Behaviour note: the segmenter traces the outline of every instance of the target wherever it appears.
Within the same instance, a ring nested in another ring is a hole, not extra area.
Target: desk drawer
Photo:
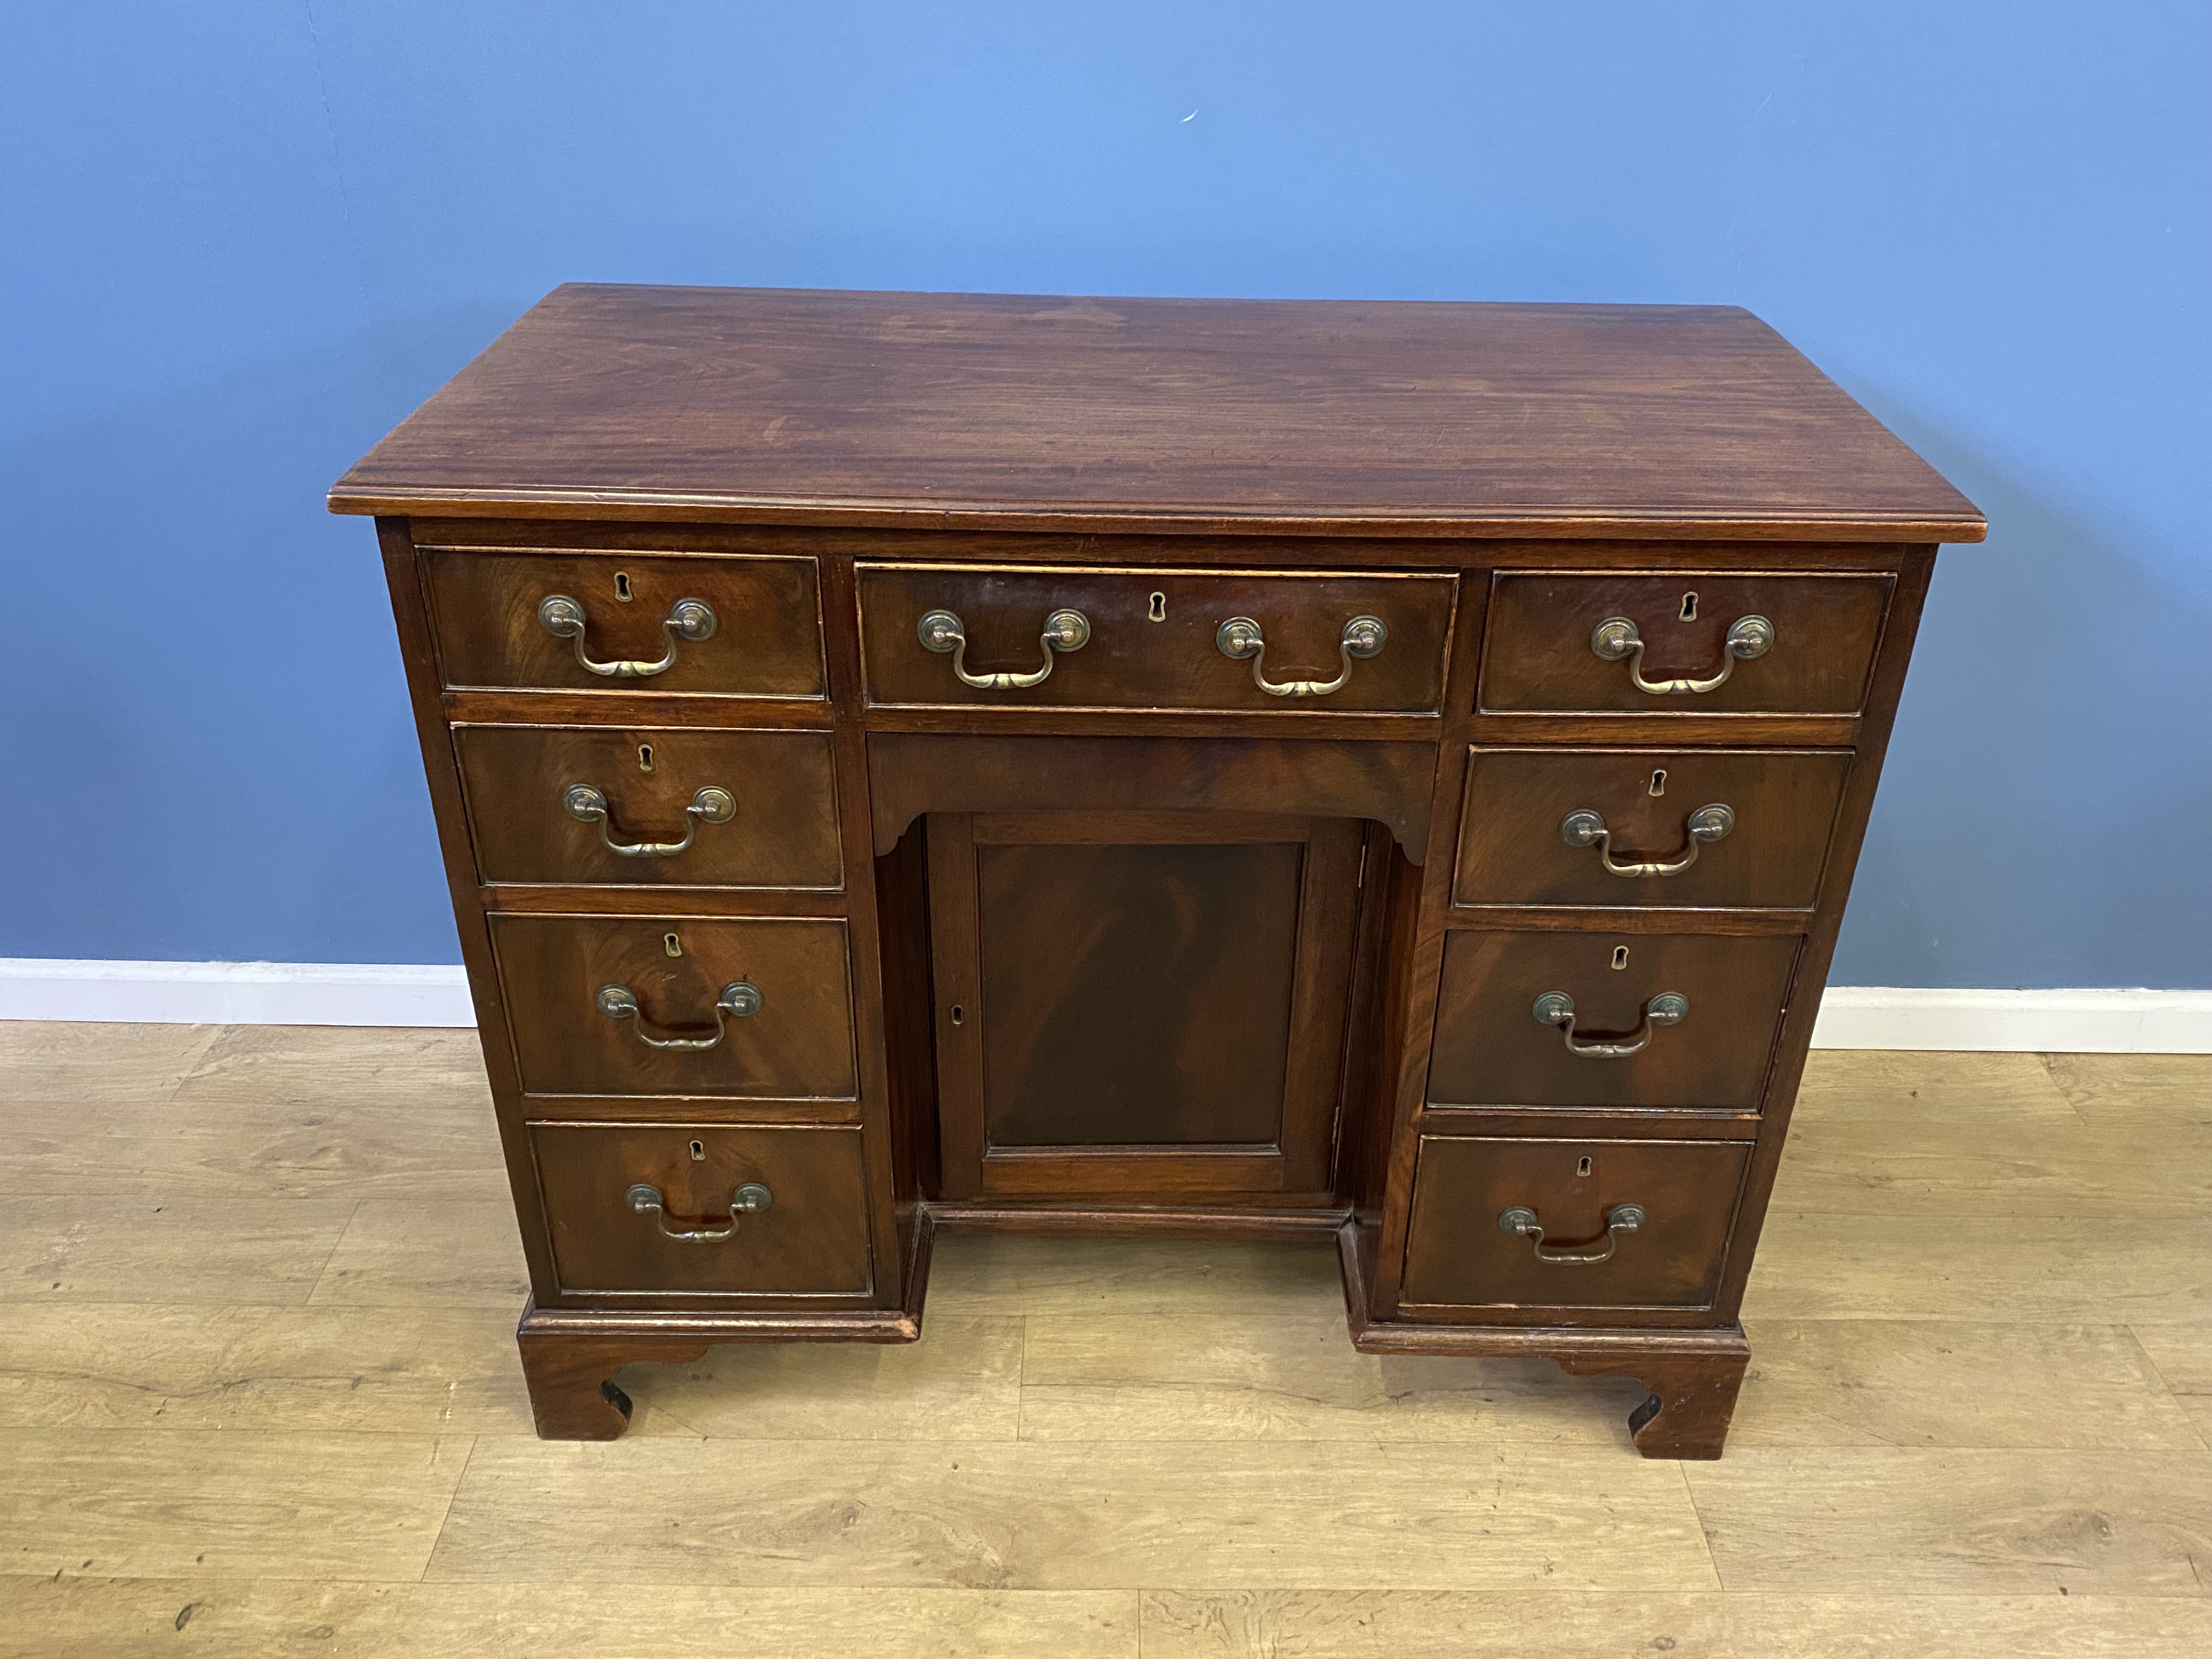
[[[836,890],[842,878],[830,737],[823,732],[565,726],[464,726],[453,733],[479,871],[485,882]]]
[[[597,690],[623,693],[817,698],[825,695],[816,564],[805,557],[472,551],[432,548],[421,555],[443,685],[452,689]]]
[[[847,935],[844,921],[832,918],[646,917],[501,914],[488,919],[524,1090],[536,1095],[853,1099],[857,1091]]]
[[[1790,936],[1463,931],[1447,936],[1427,1097],[1434,1105],[1758,1109],[1801,939]]]
[[[680,1292],[807,1296],[866,1294],[872,1284],[861,1133],[857,1127],[641,1123],[582,1124],[540,1121],[528,1127],[558,1282],[565,1293],[586,1296]]]
[[[1402,1291],[1405,1303],[1461,1309],[1695,1309],[1711,1305],[1718,1281],[1751,1143],[1713,1140],[1558,1140],[1424,1136],[1417,1162]]]
[[[1471,750],[1454,889],[1455,904],[1717,908],[1810,908],[1816,902],[1826,848],[1853,757],[1849,750],[1477,749]]]
[[[1456,578],[1452,575],[1265,573],[863,564],[859,583],[868,700],[877,707],[983,706],[1429,714],[1439,708]],[[1049,646],[1041,636],[1062,613],[1073,613]],[[1255,665],[1278,692],[1255,684]],[[1240,618],[1246,626],[1231,637],[1223,629]]]
[[[1893,581],[1884,574],[1797,575],[1685,571],[1664,573],[1499,574],[1493,580],[1478,702],[1486,713],[1854,714],[1860,709]]]

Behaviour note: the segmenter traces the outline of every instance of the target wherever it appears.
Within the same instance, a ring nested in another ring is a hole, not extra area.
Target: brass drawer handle
[[[1235,617],[1223,623],[1217,632],[1216,643],[1222,653],[1234,660],[1250,659],[1253,682],[1265,693],[1277,696],[1304,697],[1327,696],[1341,689],[1348,682],[1353,661],[1378,656],[1387,644],[1389,630],[1379,617],[1364,615],[1353,617],[1345,624],[1340,638],[1341,672],[1330,681],[1300,680],[1276,684],[1266,678],[1263,672],[1265,643],[1260,623],[1247,617]]]
[[[1626,1038],[1588,1040],[1576,1036],[1574,1005],[1571,997],[1564,992],[1550,991],[1537,997],[1532,1009],[1537,1022],[1561,1028],[1565,1046],[1569,1053],[1586,1058],[1611,1059],[1630,1057],[1645,1049],[1657,1027],[1681,1023],[1690,1011],[1686,997],[1671,992],[1654,996],[1645,1003],[1638,1028]]]
[[[758,988],[743,980],[725,986],[714,1008],[714,1034],[706,1037],[656,1037],[647,1030],[636,998],[627,987],[615,983],[599,988],[593,1000],[599,1012],[611,1019],[634,1019],[638,1039],[650,1048],[668,1050],[691,1051],[711,1049],[720,1043],[726,1033],[726,1017],[748,1018],[760,1012],[763,999]]]
[[[1702,844],[1723,839],[1733,830],[1735,819],[1731,807],[1717,802],[1698,808],[1685,819],[1688,848],[1682,857],[1670,861],[1623,861],[1615,860],[1610,850],[1610,834],[1601,814],[1591,809],[1580,809],[1567,814],[1559,825],[1560,840],[1573,848],[1597,847],[1603,868],[1613,875],[1626,878],[1668,877],[1687,870],[1697,862]]]
[[[1525,1206],[1510,1206],[1498,1217],[1498,1227],[1506,1233],[1531,1237],[1535,1260],[1544,1264],[1565,1266],[1594,1265],[1608,1261],[1614,1255],[1620,1236],[1637,1231],[1646,1218],[1646,1212],[1639,1204],[1624,1204],[1614,1207],[1607,1215],[1603,1249],[1551,1246],[1544,1243],[1544,1231],[1534,1211]]]
[[[963,665],[966,640],[963,624],[956,614],[945,610],[933,610],[921,617],[917,629],[921,643],[932,653],[952,653],[954,672],[961,682],[973,688],[998,690],[1031,688],[1044,682],[1052,673],[1058,653],[1080,650],[1091,636],[1091,626],[1081,611],[1060,608],[1048,616],[1040,638],[1044,654],[1042,666],[1035,672],[971,674]]]
[[[1718,672],[1707,678],[1684,678],[1659,681],[1647,681],[1639,672],[1644,646],[1634,622],[1624,617],[1613,617],[1601,623],[1591,635],[1591,649],[1601,659],[1608,662],[1628,659],[1631,680],[1637,689],[1652,695],[1701,694],[1714,690],[1727,682],[1737,662],[1761,657],[1773,646],[1777,634],[1773,624],[1763,616],[1748,615],[1731,623],[1724,638],[1724,660]]]
[[[675,664],[679,641],[700,642],[712,637],[719,625],[714,612],[703,600],[683,599],[673,605],[662,625],[668,644],[667,651],[659,661],[629,660],[598,661],[588,654],[585,641],[587,617],[582,605],[569,596],[556,594],[544,599],[538,609],[539,624],[554,638],[572,640],[576,661],[589,672],[604,677],[642,678],[660,674]]]
[[[771,1191],[763,1184],[748,1182],[735,1188],[729,1207],[730,1219],[726,1224],[713,1223],[696,1227],[671,1227],[661,1190],[646,1182],[632,1185],[625,1194],[626,1202],[635,1212],[657,1214],[661,1234],[672,1241],[686,1243],[714,1243],[726,1241],[736,1236],[740,1215],[766,1211],[773,1202]]]
[[[685,851],[693,844],[700,823],[723,823],[733,817],[737,805],[732,793],[712,785],[698,789],[684,811],[690,820],[682,841],[669,842],[624,842],[613,840],[608,805],[603,792],[588,784],[571,784],[562,797],[566,812],[578,822],[599,824],[601,841],[608,851],[625,858],[670,857]]]

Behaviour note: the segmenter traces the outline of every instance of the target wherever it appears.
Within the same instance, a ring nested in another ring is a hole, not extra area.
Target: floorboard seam
[[[1017,1374],[1016,1400],[1017,1410],[1012,1440],[1018,1444],[1025,1439],[1027,1397],[1030,1386],[1027,1376],[1028,1339],[1028,1316],[1018,1316],[1020,1327]]]
[[[314,1298],[329,1273],[331,1266],[358,1218],[359,1210],[368,1200],[356,1199],[318,1273],[316,1279],[311,1285],[302,1306],[331,1305],[316,1304]]]
[[[2081,1111],[2080,1104],[2059,1079],[2053,1067],[2053,1054],[2038,1052],[2034,1056],[2037,1064],[2078,1121],[2088,1127],[2089,1121]]]
[[[1717,1557],[1712,1547],[1711,1536],[1705,1524],[1686,1466],[1677,1459],[1674,1466],[1697,1527],[1700,1546],[1705,1550],[1716,1593],[1724,1595],[1729,1594],[1720,1570]]]
[[[2188,1397],[2175,1387],[2138,1333],[2134,1323],[2130,1322],[2119,1327],[2135,1346],[2152,1374],[2203,1448],[2212,1451],[2212,1440],[2197,1425],[2192,1414],[2185,1401]]]
[[[426,1555],[416,1583],[428,1584],[428,1570],[434,1561],[470,1466],[481,1436],[472,1435],[462,1467],[449,1492],[447,1502],[441,1514],[439,1526]]]
[[[199,1075],[206,1063],[209,1055],[228,1033],[234,1028],[227,1025],[216,1024],[208,1028],[210,1034],[192,1053],[173,1086],[159,1103],[164,1105],[173,1104],[185,1088]]]

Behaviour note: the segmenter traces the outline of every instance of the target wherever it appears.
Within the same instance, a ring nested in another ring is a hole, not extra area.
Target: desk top
[[[549,295],[346,474],[329,496],[333,512],[1101,532],[1967,542],[1983,539],[1985,520],[1969,501],[1764,323],[1739,307],[1427,302],[1114,299],[567,284]]]

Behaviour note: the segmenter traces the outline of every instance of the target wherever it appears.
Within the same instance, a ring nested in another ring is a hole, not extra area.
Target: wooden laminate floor
[[[687,1658],[690,1656],[2210,1656],[2212,1633],[2212,1058],[1816,1053],[1744,1316],[1754,1356],[1728,1457],[1716,1464],[1644,1462],[1627,1447],[1632,1383],[1567,1380],[1547,1364],[1361,1357],[1346,1344],[1333,1247],[981,1237],[941,1240],[919,1346],[724,1350],[692,1369],[631,1368],[632,1433],[605,1446],[536,1441],[510,1336],[525,1282],[472,1032],[14,1024],[0,1036],[0,1655],[109,1659],[170,1654]]]

